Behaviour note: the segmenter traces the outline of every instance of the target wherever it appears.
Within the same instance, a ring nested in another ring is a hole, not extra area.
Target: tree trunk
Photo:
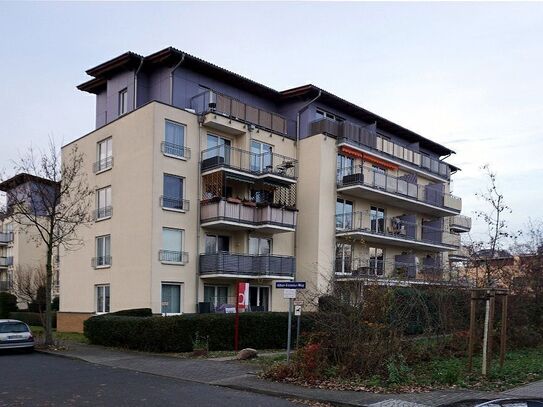
[[[52,265],[52,261],[53,251],[52,244],[48,244],[47,247],[46,274],[46,279],[45,298],[46,302],[45,317],[45,345],[49,346],[54,344],[52,332],[52,311],[51,306],[52,278],[53,274]]]

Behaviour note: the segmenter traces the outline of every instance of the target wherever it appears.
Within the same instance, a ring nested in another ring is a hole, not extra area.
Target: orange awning
[[[374,156],[367,153],[364,153],[347,146],[340,146],[340,152],[345,155],[354,158],[359,158],[363,160],[390,170],[396,170],[400,167],[383,159]]]

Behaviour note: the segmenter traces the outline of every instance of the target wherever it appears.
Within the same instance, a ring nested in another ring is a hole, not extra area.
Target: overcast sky
[[[31,144],[42,147],[50,134],[60,142],[66,143],[92,130],[94,125],[94,96],[76,90],[75,86],[88,79],[85,70],[129,50],[145,55],[171,45],[279,90],[308,83],[312,83],[457,151],[449,160],[463,170],[454,176],[453,192],[463,198],[464,212],[469,215],[481,206],[473,194],[486,186],[479,167],[488,162],[497,173],[499,185],[513,211],[509,219],[513,229],[521,228],[529,218],[543,218],[543,42],[543,4],[531,3],[286,3],[48,3],[2,3],[0,7],[0,70],[2,90],[0,94],[0,168],[11,169],[10,161]],[[480,238],[484,228],[476,223],[473,236]]]

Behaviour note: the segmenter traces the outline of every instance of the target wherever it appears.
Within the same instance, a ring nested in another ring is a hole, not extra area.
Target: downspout
[[[138,80],[138,74],[142,67],[144,59],[145,58],[141,57],[140,63],[134,75],[134,93],[133,110],[136,110],[137,106],[137,100]]]
[[[201,176],[201,165],[200,161],[201,157],[202,125],[202,121],[201,116],[198,116],[198,160],[197,195],[196,199],[197,225],[196,248],[196,268],[195,293],[196,311],[198,313],[200,276],[199,277],[200,265],[199,261],[200,251],[200,240],[201,236],[200,231],[200,208],[201,186],[202,181]]]
[[[170,74],[170,105],[173,105],[173,85],[174,79],[173,81],[175,71],[179,68],[180,65],[184,62],[185,58],[185,53],[183,53],[181,58],[180,60],[174,67],[171,71]]]
[[[296,160],[299,168],[299,153],[300,131],[300,114],[304,111],[313,103],[318,99],[319,99],[323,91],[319,89],[318,95],[300,108],[297,113],[296,118]],[[297,257],[297,227],[294,232],[294,256]],[[296,193],[296,209],[298,206],[298,193]],[[296,272],[294,277],[296,280]]]

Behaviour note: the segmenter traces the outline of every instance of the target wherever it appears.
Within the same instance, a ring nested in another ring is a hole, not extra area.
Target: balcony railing
[[[449,225],[450,229],[456,230],[460,229],[466,231],[471,229],[472,221],[470,217],[462,215],[457,215],[449,218]]]
[[[401,160],[407,163],[446,178],[450,178],[450,169],[447,163],[427,156],[417,151],[393,142],[379,135],[373,126],[360,126],[347,121],[339,122],[327,118],[323,118],[310,123],[310,130],[311,134],[318,134],[322,133],[329,134],[337,138],[337,144],[343,143],[376,151],[392,158]]]
[[[269,255],[257,255],[241,254],[225,252],[206,254],[200,254],[200,275],[225,274],[234,276],[247,276],[263,278],[268,277],[294,277],[295,271],[295,257],[291,256]]]
[[[396,177],[376,169],[364,165],[353,168],[347,168],[339,169],[337,179],[338,188],[357,185],[366,186],[378,190],[394,194],[401,197],[418,201],[427,204],[460,211],[462,202],[460,198],[451,194],[445,193],[436,187],[420,185],[409,181],[404,177]]]
[[[0,244],[7,244],[13,241],[13,234],[12,232],[8,232],[6,233],[0,233]]]
[[[181,158],[189,159],[191,155],[191,151],[190,148],[181,145],[165,142],[161,142],[161,150],[163,154],[174,157]]]
[[[103,207],[95,209],[94,214],[94,218],[95,220],[99,220],[111,217],[112,215],[112,206],[105,206],[107,207]]]
[[[160,204],[162,208],[183,211],[188,211],[189,209],[189,201],[187,200],[171,197],[160,196]]]
[[[382,276],[385,272],[385,261],[378,259],[362,258],[346,256],[344,257],[337,257],[335,263],[335,272],[339,274],[344,274],[358,276]]]
[[[433,258],[429,259],[425,259],[420,263],[415,260],[415,256],[411,254],[411,261],[386,260],[367,258],[369,257],[352,257],[348,256],[336,258],[335,272],[339,276],[344,275],[356,277],[385,277],[395,279],[406,279],[410,280],[420,278],[422,279],[427,276],[432,277],[443,274],[445,270],[440,261]]]
[[[202,202],[201,207],[201,222],[205,223],[217,221],[225,221],[256,226],[271,225],[289,228],[295,228],[297,221],[297,210],[283,207],[276,207],[271,205],[261,206],[249,206],[242,203],[231,202],[227,199],[221,199],[218,201]]]
[[[297,179],[297,160],[275,153],[256,153],[232,147],[222,144],[202,151],[201,156],[201,167],[202,171],[218,168],[229,168],[241,171],[258,176],[270,174],[286,178]]]
[[[186,252],[180,251],[164,250],[160,250],[159,253],[159,261],[169,263],[175,263],[184,264],[188,263],[188,253]]]
[[[453,248],[459,247],[458,235],[452,234],[440,228],[422,223],[415,222],[411,220],[402,219],[403,216],[393,217],[379,217],[379,215],[371,215],[367,212],[354,212],[336,215],[336,233],[361,233],[413,242],[436,245],[447,246]]]
[[[113,157],[109,156],[98,161],[93,164],[93,169],[94,173],[98,173],[99,172],[104,171],[113,167]]]
[[[0,267],[5,267],[12,266],[13,264],[13,257],[0,257]]]
[[[112,257],[110,256],[99,256],[91,259],[91,266],[94,268],[108,267],[112,265]]]
[[[191,108],[195,110],[198,114],[213,113],[254,125],[260,128],[286,135],[292,132],[293,128],[293,123],[281,115],[262,109],[252,106],[234,98],[212,90],[207,90],[195,96],[191,100]]]

